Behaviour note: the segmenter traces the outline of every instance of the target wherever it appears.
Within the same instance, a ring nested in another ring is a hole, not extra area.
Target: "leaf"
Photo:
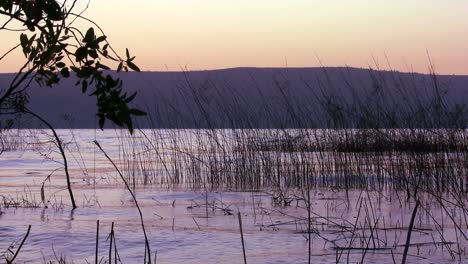
[[[88,82],[85,80],[83,80],[82,85],[82,93],[86,93],[88,86]]]
[[[90,66],[94,64],[95,61],[93,60],[89,60],[85,62],[86,67],[87,66]]]
[[[130,109],[129,112],[132,115],[139,116],[143,116],[147,115],[147,113],[138,109],[132,108],[134,109]]]
[[[117,69],[117,72],[120,72],[121,71],[123,66],[123,62],[120,62]]]
[[[127,47],[126,50],[126,56],[128,60],[130,57],[129,51]]]
[[[35,27],[33,23],[29,22],[27,22],[26,25],[30,31],[34,32],[35,31]]]
[[[88,51],[89,57],[90,55],[93,59],[97,59],[98,57],[98,55],[96,51],[97,50],[91,49]]]
[[[32,48],[30,53],[29,54],[29,60],[33,61],[33,60],[37,59],[35,58],[38,52],[38,49],[34,48]]]
[[[28,42],[30,43],[28,43],[30,47],[31,46],[37,35],[38,34],[35,34],[30,37],[32,38],[29,38]]]
[[[87,56],[88,54],[87,48],[85,47],[81,47],[77,49],[75,53],[76,61],[79,62],[83,61]]]
[[[26,35],[27,34],[21,34],[20,36],[20,40],[23,52],[26,58],[27,56],[27,54],[30,53],[31,50],[29,46],[29,41]]]
[[[132,135],[133,135],[134,128],[133,127],[132,121],[131,121],[127,123],[127,126],[131,136]]]
[[[29,41],[27,35],[23,33],[23,34],[20,35],[20,39],[21,45],[23,48],[24,50],[28,45]]]
[[[108,38],[105,36],[101,36],[99,37],[94,41],[97,43],[99,43],[106,40]]]
[[[140,70],[138,66],[137,66],[133,63],[129,61],[127,63],[128,67],[137,72],[140,72]]]
[[[61,68],[62,68],[66,66],[65,63],[61,62],[57,62],[59,63],[56,63],[56,67]]]
[[[88,43],[93,42],[95,39],[95,35],[94,30],[91,26],[86,33],[85,35],[85,39],[84,37],[83,42]]]
[[[69,69],[65,67],[66,68],[62,68],[61,71],[60,71],[63,77],[68,78],[70,75]]]
[[[53,53],[58,53],[62,51],[64,47],[61,45],[55,45],[52,50]]]
[[[62,42],[67,40],[72,36],[66,35],[60,38],[60,42]]]
[[[57,74],[47,71],[44,72],[48,75],[50,75],[47,80],[46,83],[47,86],[50,87],[55,84],[59,82],[60,80]]]
[[[136,97],[137,93],[138,92],[134,92],[131,96],[124,100],[126,101],[123,102],[128,103],[130,102]]]
[[[98,62],[97,61],[96,67],[99,68],[107,70],[109,70],[111,69],[107,66]]]
[[[103,116],[99,116],[99,126],[102,130],[103,129],[105,122],[105,118]]]
[[[63,16],[62,17],[62,12],[59,4],[55,1],[46,1],[48,2],[48,6],[46,10],[45,11],[49,18],[49,19],[53,20],[58,21],[62,20]]]

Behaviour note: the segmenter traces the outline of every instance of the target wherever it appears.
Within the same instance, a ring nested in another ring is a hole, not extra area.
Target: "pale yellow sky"
[[[318,66],[320,58],[325,66],[343,66],[366,67],[374,64],[373,57],[378,60],[382,68],[386,68],[385,53],[395,69],[407,71],[411,68],[420,72],[428,72],[427,50],[435,64],[436,72],[446,74],[468,74],[468,15],[468,1],[464,0],[265,0],[142,0],[138,1],[122,0],[92,0],[85,15],[94,20],[105,29],[110,41],[117,50],[124,53],[127,46],[137,58],[137,62],[141,69],[149,71],[176,70],[186,67],[193,70],[247,66],[262,67],[299,67]],[[0,72],[15,71],[22,56],[13,55],[0,63]],[[0,51],[4,51],[18,39],[16,35],[2,32]]]

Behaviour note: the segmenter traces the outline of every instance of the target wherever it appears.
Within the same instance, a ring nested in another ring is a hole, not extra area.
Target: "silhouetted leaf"
[[[34,34],[29,38],[28,43],[29,41],[28,45],[31,46],[33,42],[36,38],[36,35],[38,34]]]
[[[82,85],[82,93],[86,93],[86,92],[88,88],[88,84],[87,80],[83,80]]]
[[[60,42],[62,42],[68,40],[71,36],[66,35],[60,38]]]
[[[48,5],[46,10],[45,11],[49,18],[50,19],[55,21],[59,21],[63,19],[62,12],[60,6],[57,2],[52,0],[53,1],[47,1]]]
[[[75,53],[76,61],[79,62],[80,62],[86,58],[88,53],[86,47],[81,47],[77,49]]]
[[[128,103],[130,102],[136,97],[137,93],[138,92],[134,92],[131,96],[124,100],[126,101],[123,102]]]
[[[58,56],[55,58],[56,63],[57,62],[61,61],[64,57],[63,55],[62,55]]]
[[[127,62],[128,67],[137,72],[140,72],[140,70],[138,66],[137,66],[133,63],[129,61],[130,62]]]
[[[105,122],[105,118],[101,116],[100,115],[99,122],[99,127],[102,129],[104,126]]]
[[[20,36],[20,40],[22,48],[25,49],[28,45],[29,41],[26,34],[21,34]]]
[[[26,25],[29,30],[33,32],[35,31],[35,27],[33,23],[29,22],[26,22]]]
[[[0,10],[4,10],[3,15],[12,15],[23,23],[23,31],[26,27],[30,32],[40,28],[40,37],[32,36],[28,38],[27,34],[20,34],[20,46],[31,64],[36,70],[35,79],[40,86],[51,86],[57,83],[63,78],[68,78],[73,72],[77,79],[76,86],[81,88],[82,92],[96,97],[98,109],[99,126],[103,128],[107,119],[117,125],[126,128],[133,134],[133,126],[132,117],[147,114],[139,109],[128,107],[128,103],[135,98],[136,93],[129,96],[122,91],[122,80],[109,74],[105,74],[105,70],[111,70],[108,66],[100,63],[108,59],[119,63],[117,71],[126,70],[141,71],[133,61],[135,57],[131,57],[128,48],[125,52],[126,57],[125,61],[111,49],[105,35],[97,37],[93,27],[88,28],[84,34],[79,28],[75,28],[67,21],[68,15],[76,16],[66,13],[65,8],[69,6],[57,0],[0,0]],[[69,67],[64,60],[72,55],[77,63],[71,62]],[[44,193],[40,199],[44,202]],[[75,38],[82,35],[82,40]],[[94,88],[89,92],[90,86]],[[102,42],[103,48],[100,47]]]
[[[98,54],[97,54],[96,50],[91,49],[89,50],[88,51],[89,57],[90,55],[93,59],[97,59],[98,58]]]
[[[97,43],[99,43],[106,40],[107,37],[105,36],[101,36],[99,37],[94,41]]]
[[[123,64],[124,63],[120,62],[117,69],[117,72],[120,72],[122,70]]]
[[[22,47],[23,52],[25,56],[26,58],[27,56],[27,54],[31,51],[29,47],[29,41],[26,35],[27,34],[21,34],[20,38],[20,42]]]
[[[83,42],[88,43],[92,42],[93,40],[94,42],[95,36],[94,30],[91,26],[91,28],[89,28],[85,35],[85,39],[84,37]]]
[[[68,78],[70,75],[69,69],[65,67],[66,68],[62,68],[61,71],[60,71],[63,77]]]
[[[134,109],[130,109],[130,114],[137,116],[144,116],[148,113],[142,111],[138,109],[132,108]]]
[[[98,62],[96,66],[98,68],[105,69],[106,70],[110,70],[110,68],[109,67]]]

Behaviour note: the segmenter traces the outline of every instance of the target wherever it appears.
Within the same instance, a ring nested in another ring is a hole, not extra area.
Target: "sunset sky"
[[[115,49],[124,53],[127,46],[136,57],[141,70],[150,71],[179,70],[185,67],[192,70],[248,66],[257,67],[297,67],[320,66],[319,57],[324,66],[344,66],[363,67],[374,66],[374,57],[382,68],[387,68],[386,54],[394,70],[428,72],[428,52],[435,64],[436,72],[443,74],[468,74],[468,1],[464,0],[257,0],[142,0],[138,1],[120,0],[92,0],[85,15],[98,23],[104,29]],[[0,62],[0,72],[16,71],[22,58],[18,53]],[[18,33],[2,33],[0,51],[4,52],[19,39]]]

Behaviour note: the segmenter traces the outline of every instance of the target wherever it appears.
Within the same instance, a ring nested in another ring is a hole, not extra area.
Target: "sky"
[[[115,49],[123,54],[128,47],[142,70],[149,71],[178,70],[182,69],[199,70],[238,67],[305,67],[328,66],[375,67],[405,71],[428,72],[430,58],[434,64],[436,72],[442,74],[468,74],[468,15],[468,1],[464,0],[264,0],[144,0],[137,1],[123,0],[91,0],[85,15],[99,24],[104,30]],[[17,70],[22,58],[20,54],[14,54],[0,62],[0,72],[11,72]],[[19,39],[17,33],[1,33],[0,51],[4,52]],[[83,23],[83,28],[90,26]],[[88,1],[80,0],[82,4]]]

